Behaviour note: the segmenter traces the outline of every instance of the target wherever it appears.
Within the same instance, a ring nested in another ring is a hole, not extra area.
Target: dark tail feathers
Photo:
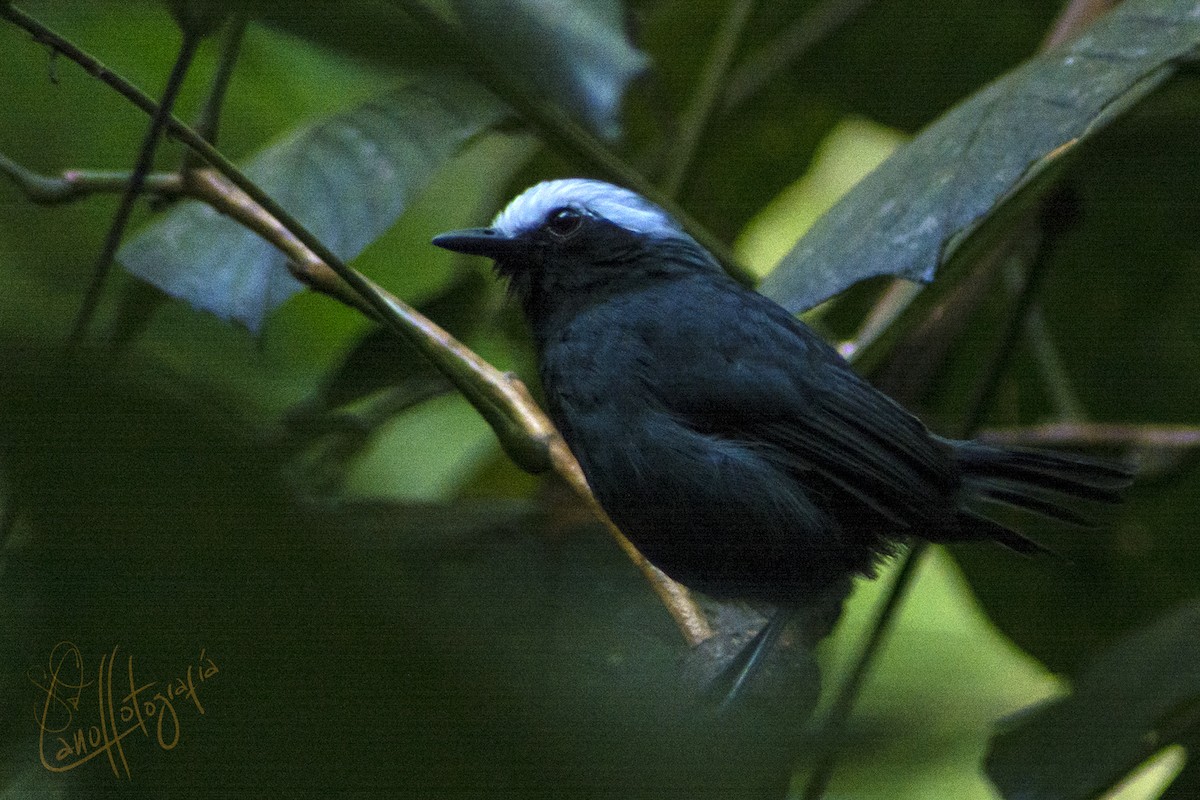
[[[1133,472],[1123,465],[1066,453],[1004,448],[968,441],[946,440],[952,447],[969,497],[1016,507],[1071,524],[1087,525],[1089,521],[1063,503],[1072,499],[1113,504],[1121,501],[1120,491],[1131,484]],[[985,538],[994,539],[1020,552],[1029,553],[1044,550],[1041,546],[1017,532],[971,509],[962,508],[959,513],[961,530],[969,538]]]

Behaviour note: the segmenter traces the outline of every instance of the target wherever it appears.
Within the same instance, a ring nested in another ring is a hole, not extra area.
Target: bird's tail
[[[975,499],[1017,507],[1050,518],[1077,525],[1088,525],[1089,521],[1069,507],[1070,501],[1077,500],[1114,504],[1121,501],[1121,491],[1131,483],[1134,474],[1129,468],[1117,463],[1057,452],[998,447],[971,441],[949,441],[962,475],[967,500]],[[960,529],[966,537],[994,539],[1018,551],[1028,553],[1043,550],[1041,546],[1017,532],[971,508],[964,507],[959,510]]]

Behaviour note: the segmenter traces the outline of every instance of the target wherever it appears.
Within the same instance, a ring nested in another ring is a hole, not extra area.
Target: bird
[[[546,410],[575,456],[600,507],[648,560],[679,583],[717,599],[738,599],[796,609],[853,575],[873,575],[881,561],[915,539],[945,542],[990,540],[1027,555],[1044,548],[987,510],[995,503],[1071,523],[1084,524],[1071,500],[1117,503],[1132,474],[1123,465],[1062,452],[1002,447],[936,435],[911,413],[859,375],[831,345],[786,309],[737,281],[667,212],[631,190],[598,180],[572,178],[539,182],[513,199],[487,227],[446,232],[432,242],[451,251],[490,258],[525,313],[536,355]]]

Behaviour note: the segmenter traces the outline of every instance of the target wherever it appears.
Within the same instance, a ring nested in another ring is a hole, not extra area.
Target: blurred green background
[[[351,309],[303,291],[275,307],[244,287],[285,286],[281,264],[227,221],[180,203],[139,203],[120,260],[159,289],[116,268],[80,357],[66,359],[63,347],[118,201],[108,194],[50,207],[33,203],[14,181],[0,181],[0,797],[136,796],[799,797],[816,743],[813,725],[860,648],[891,573],[860,583],[834,633],[799,662],[793,688],[732,723],[695,718],[687,647],[647,584],[557,479],[525,475],[506,459],[486,423],[415,354]],[[495,366],[535,378],[522,321],[484,265],[428,246],[435,232],[484,223],[508,197],[536,179],[568,175],[643,176],[660,185],[752,274],[806,280],[786,255],[826,208],[944,112],[1035,55],[1064,4],[1040,0],[702,3],[682,2],[258,2],[244,6],[249,19],[222,114],[218,145],[364,273],[431,316]],[[928,555],[852,718],[830,798],[1196,797],[1200,779],[1185,754],[1200,732],[1199,630],[1168,622],[1198,596],[1200,483],[1194,447],[1130,445],[1101,448],[1139,463],[1142,479],[1097,531],[1024,527],[1063,557],[1027,560],[985,545]],[[1127,2],[1150,96],[1121,88],[1100,114],[1079,112],[1080,145],[1047,175],[1069,192],[1073,221],[1044,255],[1035,321],[1024,326],[987,409],[985,428],[1059,421],[1200,426],[1200,85],[1193,61],[1200,39],[1200,4]],[[863,366],[939,431],[958,431],[1006,331],[1027,258],[976,268],[1050,186],[987,195],[990,161],[935,213],[981,198],[979,247],[948,248],[942,275],[863,357]],[[148,119],[125,100],[9,23],[0,24],[0,155],[38,174],[132,168]],[[65,733],[40,731],[52,654],[61,641],[78,646],[85,686],[67,731],[100,723],[101,660],[114,651],[118,708],[134,674],[160,691],[208,659],[220,669],[195,688],[202,707],[176,696],[180,741],[169,752],[139,732],[123,740],[123,753],[54,773],[38,762],[40,736],[54,756]],[[165,4],[25,1],[26,10],[156,97],[170,72],[181,36]],[[1131,56],[1097,42],[1091,72],[1039,75],[1023,89],[1067,107]],[[1026,94],[955,138],[1011,150],[1044,115]],[[875,276],[809,314],[824,334],[848,339],[888,284]],[[175,114],[194,120],[220,62],[220,34],[204,41],[186,79]],[[883,220],[886,201],[919,204],[927,189],[917,172],[896,197],[848,195],[841,205],[863,231]],[[1083,698],[1052,736],[1037,714],[1001,721],[1048,698]],[[862,273],[850,248],[827,256],[835,275],[904,273],[904,264]],[[182,149],[168,139],[156,168],[177,169]],[[252,308],[232,323],[193,305]],[[1093,726],[1095,697],[1112,698],[1111,719]],[[1118,658],[1128,640],[1146,660]]]

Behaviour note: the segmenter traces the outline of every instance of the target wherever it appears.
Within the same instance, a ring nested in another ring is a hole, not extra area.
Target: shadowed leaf
[[[864,180],[814,226],[764,282],[763,291],[793,311],[805,310],[866,278],[890,274],[926,283],[995,209],[1010,200],[1080,142],[1126,112],[1176,71],[1173,63],[1200,48],[1200,4],[1194,0],[1134,0],[1124,4],[1075,41],[1034,59],[958,105]]]
[[[1195,740],[1200,726],[1197,702],[1200,698],[1200,600],[1194,600],[1113,646],[1079,677],[1072,696],[1046,704],[1026,714],[1009,729],[994,737],[986,771],[1005,797],[1025,800],[1089,798],[1099,795],[1158,750],[1173,742]]]
[[[623,29],[623,4],[612,0],[580,2],[576,0],[512,0],[503,4],[488,0],[454,0],[453,5],[468,36],[493,57],[494,64],[567,110],[605,138],[614,139],[620,134],[619,114],[626,87],[648,65],[646,56],[631,45]]]

